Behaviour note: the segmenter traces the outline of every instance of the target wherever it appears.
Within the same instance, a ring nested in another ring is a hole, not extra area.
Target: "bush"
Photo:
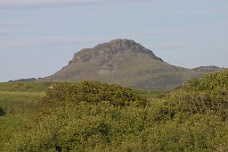
[[[0,116],[4,116],[5,115],[5,111],[0,107]]]
[[[179,112],[190,115],[198,113],[212,113],[217,115],[224,121],[228,121],[228,70],[223,70],[225,71],[214,73],[206,74],[201,78],[197,79],[197,78],[192,79],[185,83],[183,86],[176,90],[170,93],[168,97],[166,98],[163,106],[160,110],[160,112],[166,115],[167,113],[169,116],[169,118],[173,118],[175,114]]]
[[[131,106],[124,108],[115,107],[108,103],[99,103],[95,105],[88,103],[81,103],[73,107],[72,106],[58,107],[49,115],[37,123],[33,123],[22,131],[17,133],[7,144],[4,151],[31,151],[35,152],[46,151],[64,151],[68,152],[73,151],[106,151],[121,152],[130,151],[134,152],[141,151],[213,151],[228,150],[227,142],[228,140],[228,128],[226,122],[221,122],[217,116],[202,114],[195,114],[184,120],[180,120],[180,116],[162,123],[153,119],[155,116],[153,112],[157,107],[150,107],[142,108]]]
[[[139,106],[145,106],[147,99],[141,96],[137,93],[132,90],[133,89],[121,87],[120,85],[114,84],[109,85],[109,84],[103,82],[95,81],[79,81],[81,82],[73,83],[54,83],[47,93],[47,96],[43,98],[41,104],[45,105],[45,107],[55,107],[61,105],[61,106],[71,103],[69,104],[73,103],[77,104],[81,102],[84,102],[96,104],[100,102],[108,102],[113,105],[116,106],[121,106],[119,107],[127,106],[133,103],[134,103]]]
[[[203,77],[199,79],[192,79],[178,89],[171,92],[169,96],[159,101],[147,103],[144,99],[130,89],[122,87],[118,85],[110,85],[95,81],[83,81],[76,83],[55,83],[52,88],[48,92],[46,97],[42,99],[42,104],[50,109],[50,113],[44,117],[37,115],[35,120],[21,131],[16,133],[13,137],[5,146],[4,151],[31,151],[35,152],[44,151],[63,151],[67,152],[74,151],[92,151],[96,152],[105,151],[127,151],[131,152],[142,151],[203,151],[207,152],[214,151],[228,151],[228,137],[227,110],[228,70],[219,73],[207,74]]]

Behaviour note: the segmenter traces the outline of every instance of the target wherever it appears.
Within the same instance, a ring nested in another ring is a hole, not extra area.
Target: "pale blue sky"
[[[83,48],[93,47],[98,44],[118,38],[125,38],[132,39],[153,51],[158,56],[168,63],[179,66],[190,68],[205,65],[214,65],[222,67],[228,67],[228,0],[0,0],[0,82],[17,79],[35,77],[35,78],[48,76],[56,72],[66,65],[74,57],[72,55]]]

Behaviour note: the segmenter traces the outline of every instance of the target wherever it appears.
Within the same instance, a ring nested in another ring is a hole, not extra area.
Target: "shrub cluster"
[[[47,107],[55,107],[60,105],[62,106],[73,103],[77,104],[81,102],[92,103],[96,104],[100,102],[108,102],[113,105],[116,106],[128,106],[133,103],[136,105],[141,106],[145,106],[147,101],[148,100],[144,97],[140,96],[139,93],[136,92],[129,88],[126,88],[116,84],[112,84],[110,85],[104,82],[94,81],[79,81],[81,82],[73,83],[66,83],[68,82],[63,83],[57,82],[58,83],[53,83],[51,89],[47,92],[47,96],[42,99],[41,103]]]
[[[44,107],[48,107],[51,112],[47,115],[38,121],[31,122],[31,124],[16,134],[5,146],[4,151],[30,151],[69,152],[80,151],[78,152],[91,151],[98,152],[105,151],[122,152],[151,151],[228,151],[228,141],[227,102],[228,71],[226,70],[218,73],[208,74],[199,79],[192,79],[178,89],[172,92],[165,98],[159,101],[154,101],[148,102],[130,89],[124,88],[118,85],[109,85],[105,83],[90,81],[82,81],[78,83],[54,83],[52,89],[48,91],[47,95],[41,102]],[[40,114],[35,117],[40,117]]]
[[[228,140],[228,128],[226,123],[219,120],[216,116],[210,115],[196,114],[191,116],[187,119],[183,119],[181,123],[178,118],[164,122],[155,119],[156,116],[154,111],[156,107],[150,107],[142,108],[131,106],[124,108],[114,107],[113,105],[106,103],[98,103],[96,106],[88,103],[81,103],[76,106],[57,107],[55,111],[37,123],[33,123],[23,131],[17,133],[6,146],[5,151],[28,151],[38,152],[42,151],[59,152],[76,152],[92,151],[99,152],[106,151],[121,152],[132,151],[132,152],[145,151],[224,151],[228,150],[227,142]]]
[[[206,113],[210,113],[218,115],[223,121],[228,121],[228,70],[225,70],[220,72],[214,73],[205,74],[202,78],[194,78],[188,81],[182,86],[178,89],[170,93],[165,102],[164,103],[164,109],[162,109],[163,113],[169,113],[170,117],[174,117],[174,115],[180,112],[183,113],[191,115],[191,114],[202,113],[202,114]]]

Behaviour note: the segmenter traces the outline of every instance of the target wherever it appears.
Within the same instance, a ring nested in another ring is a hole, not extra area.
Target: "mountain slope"
[[[137,88],[150,89],[172,89],[183,82],[191,77],[195,77],[203,74],[198,72],[188,69],[171,65],[165,62],[160,58],[155,55],[152,51],[133,41],[134,40],[120,39],[116,39],[109,42],[97,45],[93,48],[83,49],[75,54],[73,59],[69,63],[69,64],[56,73],[48,77],[42,79],[41,81],[78,81],[83,79],[90,80],[97,80],[104,81],[110,83],[114,83],[121,84],[124,86]]]

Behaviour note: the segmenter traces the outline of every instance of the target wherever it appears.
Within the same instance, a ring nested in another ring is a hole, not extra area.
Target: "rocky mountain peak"
[[[125,39],[115,39],[107,43],[101,44],[97,46],[98,48],[101,47],[109,47],[113,50],[123,50],[128,49],[135,45],[140,45],[138,44],[133,40]]]
[[[154,54],[152,51],[144,47],[140,44],[135,42],[134,40],[124,39],[115,39],[113,40],[105,43],[99,44],[93,48],[83,49],[75,54],[73,59],[69,62],[69,64],[77,62],[78,63],[83,63],[92,59],[94,59],[98,58],[104,60],[106,60],[114,57],[115,56],[131,56],[144,55],[154,60],[156,60],[163,61],[163,60],[155,55]]]

